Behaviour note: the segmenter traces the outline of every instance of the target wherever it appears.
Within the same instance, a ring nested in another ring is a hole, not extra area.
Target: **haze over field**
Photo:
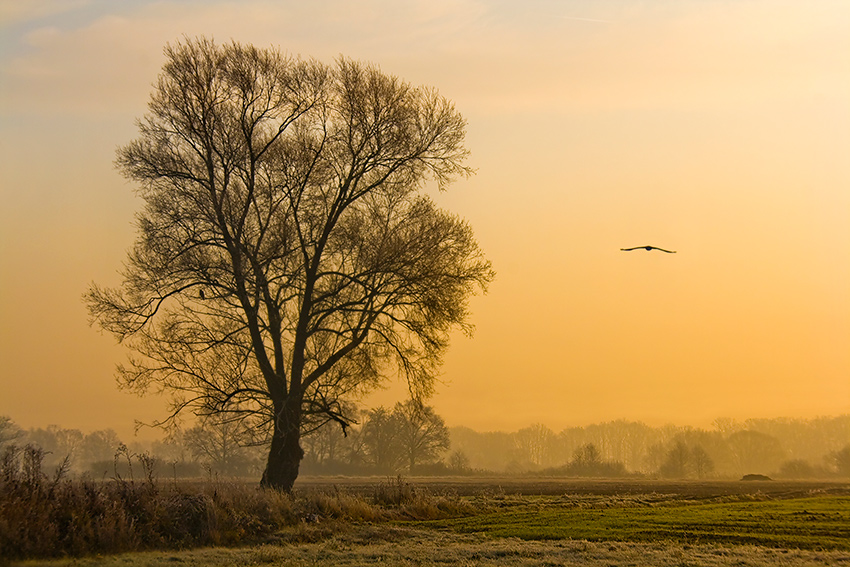
[[[509,430],[540,422],[553,429],[613,419],[705,425],[717,417],[805,417],[850,413],[850,68],[850,4],[843,1],[661,1],[644,3],[621,0],[397,2],[139,1],[0,1],[0,347],[0,412],[26,428],[56,423],[85,430],[111,427],[126,435],[135,421],[163,418],[165,401],[153,395],[141,400],[115,389],[114,368],[127,352],[89,326],[81,295],[92,280],[112,286],[134,236],[133,219],[142,202],[113,167],[114,149],[136,137],[135,119],[142,116],[167,43],[200,34],[280,49],[329,62],[340,54],[371,62],[411,83],[435,86],[466,118],[473,176],[435,197],[443,206],[468,220],[498,275],[488,294],[472,300],[474,338],[457,335],[443,365],[443,381],[431,403],[450,425]],[[398,384],[366,402],[389,405],[406,396]],[[675,255],[622,248],[649,244],[676,251]]]

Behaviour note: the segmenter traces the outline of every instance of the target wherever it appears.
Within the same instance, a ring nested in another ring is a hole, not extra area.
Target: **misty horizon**
[[[395,474],[426,475],[538,474],[569,477],[629,477],[715,479],[735,479],[750,473],[779,478],[845,478],[850,472],[850,415],[810,419],[752,419],[741,422],[719,418],[712,429],[673,426],[651,427],[638,422],[619,420],[568,428],[558,432],[536,423],[515,431],[478,431],[462,426],[447,426],[448,444],[408,469],[400,453],[396,461],[386,461],[390,446],[370,448],[369,440],[383,437],[363,437],[375,414],[364,410],[359,424],[345,437],[339,428],[324,428],[304,438],[305,456],[302,466],[304,475],[370,476]],[[175,429],[157,440],[122,439],[110,429],[85,432],[54,426],[15,431],[15,424],[0,419],[0,448],[33,444],[45,450],[45,465],[49,468],[59,466],[67,456],[73,472],[101,475],[132,474],[127,464],[143,455],[150,463],[139,462],[138,467],[156,465],[158,475],[201,476],[204,470],[225,475],[257,477],[262,469],[262,446],[238,445],[238,437],[224,431],[219,441],[205,433],[205,427]],[[383,455],[383,461],[370,461],[372,455]]]

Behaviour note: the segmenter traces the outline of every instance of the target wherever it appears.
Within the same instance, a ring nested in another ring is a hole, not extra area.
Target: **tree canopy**
[[[288,490],[296,478],[301,457],[300,434],[333,420],[345,427],[351,420],[342,401],[358,396],[398,371],[407,381],[415,397],[428,396],[452,329],[469,330],[467,299],[494,277],[466,222],[436,206],[423,189],[430,179],[441,189],[458,177],[468,176],[465,121],[450,102],[431,88],[415,87],[368,64],[340,58],[332,66],[238,43],[220,45],[201,37],[165,47],[166,61],[139,127],[139,138],[118,149],[116,165],[137,187],[145,206],[138,215],[138,236],[125,264],[122,285],[114,289],[93,285],[85,296],[92,319],[135,351],[128,364],[119,367],[119,382],[135,390],[160,389],[174,394],[173,416],[185,410],[240,422],[271,447],[262,484]]]

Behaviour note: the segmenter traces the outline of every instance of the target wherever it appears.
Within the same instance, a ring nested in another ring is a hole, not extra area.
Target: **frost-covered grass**
[[[799,567],[834,565],[850,565],[850,552],[780,549],[746,545],[724,546],[713,544],[686,545],[668,542],[651,543],[595,542],[571,540],[528,541],[515,538],[494,538],[479,534],[465,534],[417,528],[401,528],[383,525],[338,526],[332,536],[315,526],[302,531],[319,530],[316,542],[280,543],[241,548],[212,548],[183,551],[158,551],[85,558],[22,563],[29,567],[96,567],[191,566],[232,567],[271,565],[280,566],[297,566],[358,567],[378,564],[408,566],[459,566],[542,567],[565,566],[696,566]]]

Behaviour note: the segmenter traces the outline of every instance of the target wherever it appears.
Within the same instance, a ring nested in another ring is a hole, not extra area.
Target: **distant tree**
[[[449,457],[448,461],[448,465],[451,470],[455,472],[462,473],[470,470],[470,461],[466,454],[462,451],[453,451]]]
[[[110,429],[91,432],[91,433],[84,435],[78,446],[78,459],[83,463],[89,464],[100,461],[108,461],[113,459],[115,452],[122,443],[116,432]]]
[[[253,454],[249,447],[250,439],[242,428],[240,423],[222,420],[211,417],[200,424],[185,431],[183,437],[184,442],[198,461],[210,467],[213,471],[228,475],[244,475],[251,474],[256,463]]]
[[[139,129],[139,138],[118,150],[117,165],[128,178],[137,182],[144,207],[138,218],[138,239],[125,265],[123,283],[118,290],[92,286],[86,297],[91,318],[139,354],[118,371],[122,385],[143,392],[156,387],[175,393],[173,415],[185,410],[243,420],[246,428],[268,436],[270,445],[262,485],[291,491],[303,454],[301,434],[331,420],[345,428],[353,421],[340,403],[373,387],[389,373],[401,372],[418,398],[432,391],[435,372],[453,329],[468,330],[467,298],[494,277],[466,222],[438,208],[421,190],[430,178],[442,189],[456,177],[467,175],[464,120],[449,101],[430,88],[416,88],[373,67],[342,58],[333,67],[283,56],[278,51],[233,43],[219,46],[204,38],[166,46],[164,66]]]
[[[438,459],[440,455],[450,447],[449,432],[443,419],[435,413],[431,407],[426,406],[415,400],[409,400],[403,403],[396,404],[393,413],[399,426],[398,440],[402,452],[405,456],[409,472],[414,473],[417,464],[430,463]]]
[[[158,458],[167,463],[179,463],[186,462],[191,460],[190,450],[185,441],[185,432],[182,428],[174,427],[169,429],[168,434],[162,439],[153,441],[151,447],[151,452]]]
[[[660,442],[656,442],[647,447],[646,451],[643,457],[643,471],[654,473],[658,472],[666,457],[666,449],[664,444]]]
[[[846,479],[850,478],[850,443],[841,449],[831,454],[829,459],[834,466],[836,471],[840,477]]]
[[[566,465],[554,468],[543,469],[542,474],[561,475],[585,477],[605,477],[610,478],[627,476],[625,465],[620,461],[604,460],[601,453],[593,443],[588,443],[577,448],[574,452],[572,460]]]
[[[720,418],[716,418],[713,422],[714,427],[719,433],[725,437],[727,437],[740,430],[744,427],[736,420],[728,417],[722,417]]]
[[[23,437],[23,432],[11,418],[7,416],[0,416],[0,450],[4,445],[15,442],[15,441]]]
[[[47,468],[60,466],[67,457],[72,465],[77,455],[77,450],[84,437],[81,431],[76,429],[66,429],[53,424],[45,428],[34,428],[27,431],[26,436],[27,442],[36,445],[45,451],[43,464]]]
[[[578,448],[574,453],[571,464],[577,468],[588,469],[594,468],[602,462],[602,458],[600,453],[594,443],[588,443]]]
[[[468,457],[472,468],[491,470],[504,470],[508,460],[508,455],[514,444],[511,434],[504,432],[478,432],[466,427],[455,427],[450,428],[450,437],[451,445],[454,450],[461,451]]]
[[[550,461],[549,456],[552,445],[556,435],[547,427],[541,424],[534,424],[534,425],[521,429],[514,434],[514,439],[518,461],[530,463],[534,468],[542,466]]]
[[[701,445],[697,445],[691,448],[691,453],[690,457],[693,471],[694,471],[698,479],[702,479],[714,472],[715,466],[714,461],[707,452]]]
[[[306,434],[303,438],[303,443],[305,451],[305,463],[314,466],[325,466],[337,464],[344,458],[345,446],[350,430],[347,436],[339,427],[329,427],[325,426],[316,429]]]
[[[813,478],[818,476],[813,466],[805,460],[799,459],[792,459],[782,463],[776,476],[779,478],[798,479],[802,479]]]
[[[378,407],[368,412],[361,434],[361,439],[365,462],[381,473],[392,474],[399,471],[404,461],[404,456],[400,438],[401,425],[398,415],[383,407]]]
[[[736,474],[744,474],[757,472],[768,473],[775,471],[786,456],[778,439],[770,435],[748,430],[734,432],[727,440],[734,462]]]
[[[813,463],[822,458],[824,454],[828,453],[845,444],[850,437],[850,415],[832,417],[822,417],[811,419],[790,418],[754,419],[745,420],[745,429],[768,435],[777,439],[786,453],[783,458],[792,459],[801,459]]]
[[[640,422],[631,422],[624,420],[616,420],[606,424],[607,436],[610,440],[608,444],[611,449],[609,459],[623,462],[628,468],[635,469],[639,468],[644,455],[647,449],[647,444],[652,434],[652,428]]]
[[[668,478],[685,478],[689,476],[691,469],[691,452],[682,440],[675,443],[667,452],[665,459],[659,470],[661,476]]]

